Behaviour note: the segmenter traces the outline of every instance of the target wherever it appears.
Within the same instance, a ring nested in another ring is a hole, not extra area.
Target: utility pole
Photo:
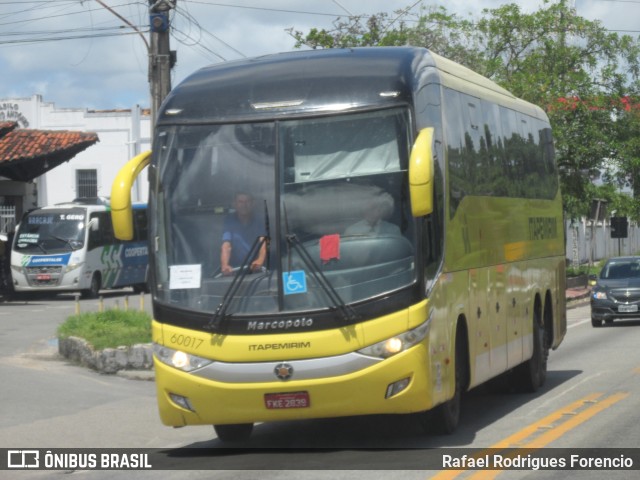
[[[161,103],[171,90],[171,71],[176,59],[175,52],[171,52],[169,40],[170,39],[169,30],[170,25],[169,14],[171,9],[175,8],[177,0],[149,0],[150,31],[149,68],[149,78],[151,98],[151,119],[153,128]]]

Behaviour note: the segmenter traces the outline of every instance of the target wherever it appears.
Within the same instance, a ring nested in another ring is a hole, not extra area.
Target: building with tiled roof
[[[0,176],[17,181],[28,182],[63,163],[72,159],[75,155],[98,142],[98,134],[72,131],[48,131],[25,129],[17,129],[18,122],[0,122]]]
[[[109,196],[112,183],[118,170],[132,157],[150,148],[151,124],[149,110],[137,106],[130,109],[91,110],[84,108],[60,108],[52,103],[44,102],[40,94],[27,98],[10,98],[0,99],[0,231],[3,227],[3,217],[8,217],[13,210],[17,219],[23,212],[34,207],[67,202],[79,197]],[[133,200],[147,200],[148,190],[145,171],[141,180],[134,185]]]

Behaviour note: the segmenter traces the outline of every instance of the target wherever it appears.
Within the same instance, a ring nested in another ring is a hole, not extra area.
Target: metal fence
[[[611,225],[609,221],[593,222],[589,220],[583,220],[576,222],[566,222],[566,257],[570,265],[576,266],[605,259],[614,256],[640,254],[640,226],[632,223],[628,224],[628,237],[623,239],[611,238]]]
[[[8,206],[0,205],[0,233],[6,233],[12,231],[15,227],[16,223],[15,212],[15,206]]]

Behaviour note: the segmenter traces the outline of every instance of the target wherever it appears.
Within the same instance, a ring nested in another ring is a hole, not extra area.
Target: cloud
[[[60,108],[129,108],[136,104],[149,105],[149,96],[147,52],[143,41],[138,35],[98,38],[98,34],[127,31],[122,21],[95,2],[52,2],[35,9],[27,8],[27,3],[15,2],[4,7],[0,23],[0,98],[27,97],[37,93]],[[421,5],[442,4],[465,18],[470,13],[477,14],[484,8],[494,8],[505,2],[498,0],[425,0],[420,4],[414,0],[241,0],[231,2],[209,2],[202,0],[179,0],[179,12],[174,18],[171,48],[177,51],[178,63],[172,75],[173,86],[199,68],[222,61],[292,50],[295,42],[285,30],[292,27],[305,33],[314,27],[331,29],[337,16],[371,14],[386,11],[393,17],[398,10],[413,7],[411,12],[418,12]],[[584,0],[577,3],[579,16],[601,19],[606,28],[638,28],[632,25],[640,12],[640,5]],[[132,23],[146,30],[148,21],[146,2],[118,2],[114,0],[103,0]],[[47,39],[74,35],[87,37],[82,39],[50,41],[36,44],[10,43],[20,38]],[[527,11],[535,10],[542,3],[526,0],[513,0]]]

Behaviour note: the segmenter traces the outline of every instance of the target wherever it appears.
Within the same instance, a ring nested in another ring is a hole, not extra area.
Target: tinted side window
[[[454,215],[462,199],[467,195],[484,196],[553,199],[558,187],[557,171],[555,167],[551,131],[548,124],[538,119],[469,95],[445,89],[444,117],[446,129],[450,216]]]

